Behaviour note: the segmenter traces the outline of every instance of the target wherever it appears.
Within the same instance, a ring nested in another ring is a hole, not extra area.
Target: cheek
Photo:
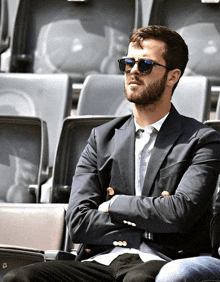
[[[127,77],[127,76],[125,76],[124,87],[125,91],[129,90],[128,89],[128,85],[129,87],[128,82],[129,81]]]

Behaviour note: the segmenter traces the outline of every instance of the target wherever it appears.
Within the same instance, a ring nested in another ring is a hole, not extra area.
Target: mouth
[[[129,85],[140,85],[141,83],[140,82],[136,80],[133,80],[129,82]]]

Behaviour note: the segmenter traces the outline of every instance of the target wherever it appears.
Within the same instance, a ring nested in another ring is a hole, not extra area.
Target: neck
[[[142,127],[145,128],[145,127],[158,121],[162,118],[170,111],[171,107],[171,103],[167,103],[169,104],[153,105],[144,106],[146,105],[140,105],[134,104],[134,111],[133,109],[135,119],[138,124]]]

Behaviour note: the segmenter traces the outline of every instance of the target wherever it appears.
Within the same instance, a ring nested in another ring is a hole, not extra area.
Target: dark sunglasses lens
[[[149,74],[151,72],[153,65],[153,63],[151,61],[147,60],[140,60],[138,64],[139,65],[139,69],[141,73]]]
[[[129,72],[132,67],[134,66],[135,62],[133,59],[122,59],[120,60],[119,61],[119,67],[120,71],[122,71],[124,73]]]
[[[133,67],[135,63],[135,61],[134,59],[126,58],[124,59],[120,59],[119,62],[119,68],[122,73],[129,73]],[[153,63],[151,61],[147,60],[139,60],[138,63],[138,67],[139,71],[143,74],[149,74],[151,72],[153,65]]]

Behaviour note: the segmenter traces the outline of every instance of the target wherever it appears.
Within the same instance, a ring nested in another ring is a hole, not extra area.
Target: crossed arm
[[[112,187],[108,187],[107,190],[107,194],[111,197],[113,197],[109,200],[104,202],[100,205],[99,204],[98,210],[104,212],[104,213],[108,213],[109,211],[109,209],[114,200],[116,199],[117,195],[115,195],[115,191]],[[161,194],[162,197],[169,197],[170,195],[171,194],[167,191],[163,191]]]

